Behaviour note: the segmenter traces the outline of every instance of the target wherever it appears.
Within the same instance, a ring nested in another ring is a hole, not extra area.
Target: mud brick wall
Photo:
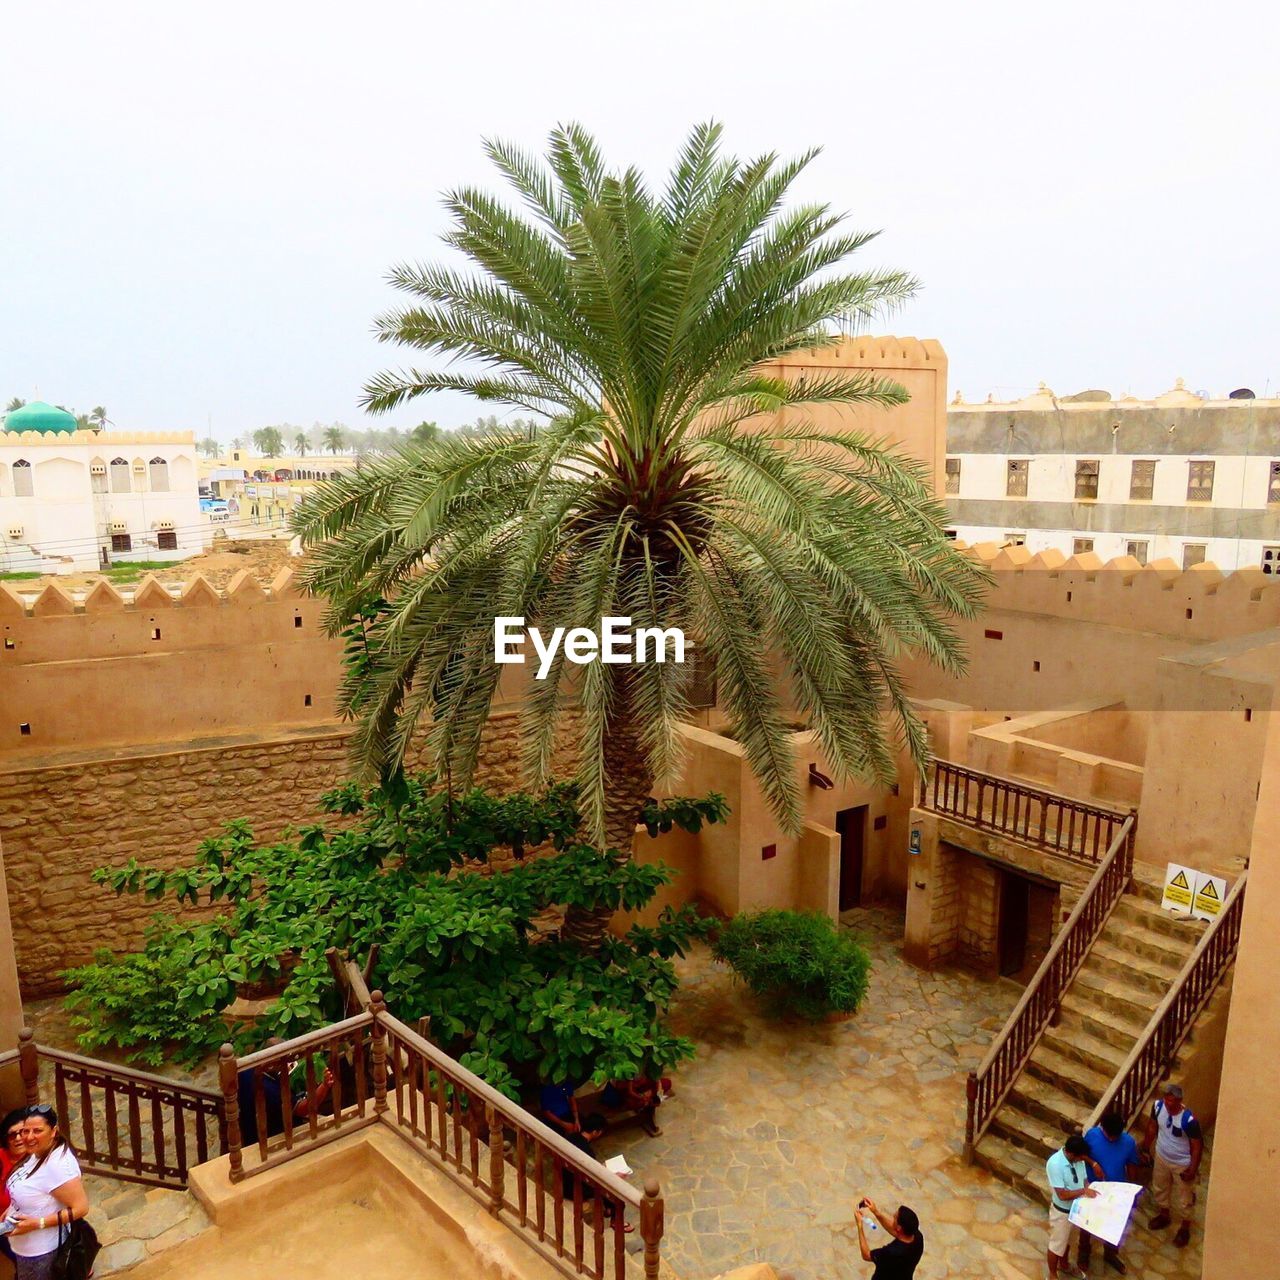
[[[11,908],[20,981],[25,997],[61,990],[60,972],[91,959],[96,948],[136,949],[148,920],[161,905],[132,895],[118,896],[90,880],[96,867],[123,864],[131,858],[167,869],[190,862],[198,844],[232,818],[247,817],[259,839],[274,839],[288,826],[315,819],[317,798],[348,775],[348,727],[293,732],[288,736],[240,738],[196,749],[139,750],[53,766],[12,769],[0,774],[0,835]],[[517,716],[494,715],[487,732],[477,780],[501,795],[521,788]],[[573,764],[566,746],[557,759],[557,774],[567,777]]]

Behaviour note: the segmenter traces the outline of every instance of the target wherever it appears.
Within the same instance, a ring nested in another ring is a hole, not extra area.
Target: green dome
[[[4,419],[4,429],[9,432],[33,431],[51,433],[70,433],[77,430],[77,422],[73,414],[44,402],[34,401],[8,413]]]

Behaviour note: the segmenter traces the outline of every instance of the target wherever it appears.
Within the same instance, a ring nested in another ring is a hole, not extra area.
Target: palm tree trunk
[[[629,714],[626,704],[625,690],[620,690],[619,704],[620,713],[610,725],[604,748],[607,789],[605,825],[606,848],[621,864],[632,857],[635,831],[646,803],[652,794],[654,781],[639,740],[638,726]],[[599,947],[615,910],[607,906],[589,909],[570,906],[561,931],[562,938],[591,950]]]

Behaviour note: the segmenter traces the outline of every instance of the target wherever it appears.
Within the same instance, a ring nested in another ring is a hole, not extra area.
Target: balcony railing
[[[1207,929],[1091,1116],[1089,1126],[1097,1125],[1108,1111],[1118,1111],[1128,1126],[1136,1122],[1150,1096],[1167,1074],[1176,1054],[1235,959],[1238,947],[1248,873],[1244,872],[1232,888],[1218,916]]]
[[[163,1188],[185,1189],[189,1169],[226,1150],[221,1097],[217,1092],[37,1044],[30,1030],[22,1030],[17,1050],[0,1055],[0,1066],[19,1064],[27,1104],[50,1102],[58,1113],[60,1130],[71,1142],[83,1171]]]
[[[974,1149],[1030,1057],[1045,1030],[1057,1016],[1062,999],[1131,879],[1133,864],[1133,836],[1137,819],[1131,815],[1122,822],[1096,871],[1001,1032],[997,1036],[979,1068],[968,1075],[965,1157],[971,1161]]]
[[[1112,846],[1121,827],[1131,815],[948,762],[935,761],[932,774],[921,786],[920,807],[952,818],[980,830],[993,832],[1037,849],[1096,866]]]
[[[566,1276],[626,1280],[626,1214],[634,1210],[643,1244],[644,1280],[657,1280],[664,1209],[657,1182],[648,1182],[642,1194],[386,1011],[381,993],[374,991],[366,1012],[237,1060],[229,1044],[220,1051],[220,1074],[226,1118],[231,1181],[241,1181],[369,1125],[387,1124],[449,1178],[468,1192]],[[249,1071],[257,1141],[249,1149],[243,1147],[240,1076]],[[327,1070],[333,1082],[330,1096],[295,1119],[291,1101],[299,1084],[310,1099]],[[279,1090],[281,1132],[272,1132],[268,1080]]]

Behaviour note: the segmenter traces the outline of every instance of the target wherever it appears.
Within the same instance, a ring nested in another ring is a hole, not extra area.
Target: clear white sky
[[[1280,318],[1277,6],[1263,3],[887,3],[765,4],[750,0],[518,0],[483,3],[110,2],[0,5],[0,397],[40,395],[84,411],[101,402],[122,427],[212,429],[224,439],[264,424],[321,420],[370,425],[355,405],[364,378],[400,357],[370,340],[370,320],[395,299],[381,277],[393,261],[438,255],[441,190],[488,178],[478,141],[492,132],[536,147],[558,120],[581,119],[618,163],[637,162],[659,178],[691,122],[718,117],[738,153],[825,147],[800,192],[851,212],[853,225],[885,229],[865,260],[912,270],[925,288],[884,330],[940,338],[951,356],[951,384],[971,399],[1015,396],[1044,378],[1060,395],[1091,386],[1153,395],[1183,375],[1192,389],[1280,386]],[[385,424],[470,421],[479,410],[461,399],[415,402]]]

